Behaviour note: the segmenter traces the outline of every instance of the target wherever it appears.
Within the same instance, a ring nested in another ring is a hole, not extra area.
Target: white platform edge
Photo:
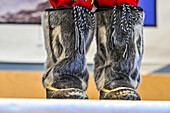
[[[138,101],[109,101],[81,100],[49,100],[33,99],[35,100],[29,99],[0,99],[0,113],[114,113],[112,112],[121,113],[127,112],[132,113],[141,113],[145,112],[152,113],[170,113],[170,102],[164,101],[160,102],[162,101]]]

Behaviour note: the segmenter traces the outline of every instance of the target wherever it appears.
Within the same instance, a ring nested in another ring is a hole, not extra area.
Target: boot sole
[[[88,99],[88,98],[87,94],[83,91],[79,89],[76,89],[73,88],[69,89],[60,89],[52,90],[46,89],[47,100],[48,99]]]
[[[100,91],[100,99],[104,99],[109,100],[107,99],[112,100],[141,100],[140,95],[134,90],[130,88],[115,88],[117,89],[109,90],[104,90]]]

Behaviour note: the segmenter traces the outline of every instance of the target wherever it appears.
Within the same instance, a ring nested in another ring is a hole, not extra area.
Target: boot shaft
[[[43,25],[45,38],[45,43],[47,54],[47,60],[46,69],[50,68],[51,67],[55,64],[61,62],[64,58],[69,57],[74,57],[78,54],[83,57],[85,57],[86,51],[86,46],[90,38],[93,37],[94,29],[94,18],[92,13],[86,9],[81,7],[75,6],[73,10],[73,8],[50,9],[47,9],[44,13],[43,21]],[[71,55],[74,54],[74,56]]]
[[[87,83],[89,76],[86,65],[86,57],[85,59],[86,51],[86,46],[89,40],[93,35],[94,27],[94,18],[93,13],[92,13],[88,10],[82,7],[76,6],[72,8],[67,8],[49,9],[45,11],[44,15],[43,24],[45,39],[45,45],[47,54],[46,67],[46,72],[43,77],[42,80],[44,87],[48,89],[59,88],[57,89],[78,88],[76,89],[86,90],[87,88]]]
[[[101,90],[102,88],[111,89],[118,87],[129,87],[135,89],[137,88],[141,80],[140,74],[140,70],[141,61],[143,54],[143,10],[140,8],[127,5],[123,5],[122,7],[118,7],[102,9],[98,9],[96,13],[96,20],[97,28],[96,32],[97,44],[97,52],[95,56],[95,67],[94,71],[95,75],[95,79],[98,90]]]

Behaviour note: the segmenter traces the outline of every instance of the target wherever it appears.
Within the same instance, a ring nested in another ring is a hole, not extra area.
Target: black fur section
[[[57,56],[58,57],[60,57],[62,53],[63,49],[63,47],[59,40],[59,39],[58,35],[56,41],[56,46],[59,46],[57,47],[58,49],[57,53],[58,51]]]

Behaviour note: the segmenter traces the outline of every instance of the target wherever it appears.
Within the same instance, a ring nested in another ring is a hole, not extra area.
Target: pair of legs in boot
[[[140,100],[140,96],[136,91],[139,85],[141,80],[140,71],[141,60],[143,55],[143,12],[142,8],[124,4],[121,6],[107,7],[103,8],[99,8],[93,13],[84,7],[79,6],[67,7],[63,7],[48,9],[44,12],[43,23],[44,32],[45,38],[45,45],[47,54],[46,65],[46,71],[42,78],[43,85],[46,89],[46,97],[50,99],[89,99],[85,92],[88,86],[89,73],[87,68],[86,61],[86,54],[92,39],[95,34],[97,46],[97,53],[95,54],[94,65],[94,77],[97,88],[100,92],[100,99],[127,100]]]

